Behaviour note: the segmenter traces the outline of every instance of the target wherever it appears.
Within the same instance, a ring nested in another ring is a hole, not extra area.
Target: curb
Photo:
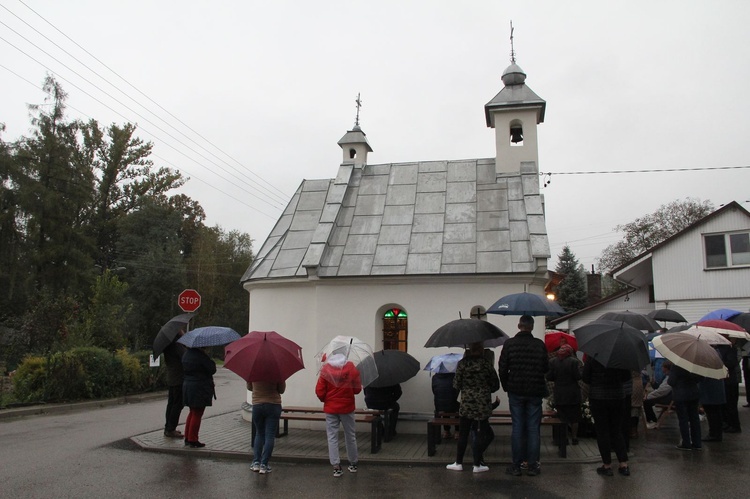
[[[141,394],[129,395],[117,398],[62,404],[42,404],[24,407],[4,409],[0,409],[0,421],[32,416],[60,414],[113,406],[167,398],[168,391],[160,391]]]

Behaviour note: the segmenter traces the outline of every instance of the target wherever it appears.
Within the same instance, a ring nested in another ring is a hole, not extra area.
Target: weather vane
[[[355,101],[357,109],[357,112],[355,122],[355,126],[359,126],[359,118],[360,110],[362,105],[362,101],[360,97],[360,93],[359,92],[357,98]]]
[[[515,64],[515,54],[514,47],[513,35],[514,27],[513,29],[512,19],[510,22],[510,33],[511,53],[511,64]]]

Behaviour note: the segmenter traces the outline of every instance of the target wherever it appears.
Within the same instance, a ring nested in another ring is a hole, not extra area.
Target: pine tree
[[[558,303],[569,313],[577,311],[587,306],[587,295],[585,275],[585,271],[571,250],[569,246],[565,245],[558,257],[558,262],[555,271],[565,276],[562,281],[557,287]]]

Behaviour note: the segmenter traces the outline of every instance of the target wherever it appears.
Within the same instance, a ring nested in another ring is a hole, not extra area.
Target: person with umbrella
[[[455,463],[446,466],[447,470],[460,471],[464,470],[462,464],[472,427],[476,430],[475,437],[472,447],[474,473],[485,472],[489,470],[483,459],[484,452],[491,442],[494,436],[488,421],[492,411],[492,403],[491,394],[499,389],[499,380],[496,372],[491,363],[485,358],[483,342],[475,342],[470,345],[463,358],[458,363],[454,380],[454,388],[460,392],[461,400],[459,411],[459,436]]]
[[[402,390],[400,384],[385,386],[371,386],[364,387],[365,404],[370,409],[386,411],[386,424],[384,440],[389,442],[396,433],[396,428],[400,407],[398,401],[402,394]]]
[[[453,385],[458,362],[461,358],[461,354],[453,353],[433,357],[428,365],[425,369],[432,371],[431,389],[432,389],[435,413],[435,417],[439,417],[441,413],[458,413],[460,405],[458,398],[460,394]],[[452,438],[450,425],[444,425],[442,438],[448,439]],[[458,424],[452,437],[458,439],[459,435],[459,427]]]
[[[591,356],[587,356],[584,362],[582,377],[583,381],[589,385],[589,400],[595,428],[598,447],[603,464],[596,470],[598,474],[605,476],[613,476],[611,452],[613,448],[619,462],[618,471],[621,475],[629,477],[630,473],[622,428],[624,414],[623,405],[625,398],[624,383],[632,377],[629,369],[606,367]]]
[[[247,389],[252,392],[252,423],[255,427],[256,433],[253,445],[253,461],[251,465],[251,471],[267,474],[272,471],[269,461],[274,448],[275,438],[282,410],[281,397],[286,388],[286,382],[253,381],[247,383]]]
[[[542,410],[542,401],[546,391],[545,375],[548,370],[548,353],[544,342],[532,335],[535,320],[529,315],[520,316],[518,325],[519,331],[515,336],[505,341],[500,355],[498,372],[503,389],[508,393],[512,424],[511,445],[513,463],[506,469],[506,473],[516,476],[521,476],[521,462],[528,462],[527,476],[536,476],[541,472],[540,457],[541,438],[540,433]]]
[[[182,360],[186,350],[185,346],[174,341],[164,349],[163,353],[166,366],[165,375],[168,388],[168,398],[165,419],[165,424],[164,435],[169,438],[183,438],[184,436],[177,428],[183,407],[183,385],[184,377]],[[179,339],[185,333],[185,329],[180,329],[177,334],[176,338]]]
[[[321,357],[322,366],[315,390],[316,395],[323,404],[326,415],[326,430],[328,442],[329,460],[333,468],[333,477],[340,477],[343,473],[340,463],[338,439],[339,426],[343,426],[347,455],[349,462],[348,470],[353,473],[358,472],[358,454],[356,440],[354,410],[355,412],[355,395],[361,392],[362,388],[360,373],[353,363],[342,353],[335,353],[328,356],[324,353]]]
[[[672,386],[680,433],[681,441],[675,448],[682,450],[702,450],[701,431],[699,415],[700,383],[703,377],[675,365],[670,372],[668,383]]]
[[[187,349],[182,359],[184,375],[183,388],[183,404],[190,409],[186,422],[185,431],[185,444],[193,448],[202,448],[206,445],[198,440],[202,417],[206,407],[212,405],[212,400],[215,396],[213,377],[216,372],[216,364],[208,355],[209,347],[193,347]]]
[[[177,341],[184,335],[190,321],[195,313],[185,313],[174,317],[161,327],[153,342],[153,355],[155,359],[163,353],[166,366],[165,372],[168,389],[168,398],[165,419],[164,436],[170,438],[184,438],[183,434],[176,429],[179,421],[183,406],[182,392],[183,378],[182,357],[185,351],[185,346]]]
[[[715,347],[728,371],[728,376],[723,380],[725,392],[726,400],[722,413],[723,427],[723,433],[741,433],[741,428],[738,409],[739,395],[739,385],[741,377],[740,361],[736,347],[736,338],[729,337],[730,345],[716,345]]]
[[[553,382],[553,392],[556,411],[561,420],[569,425],[572,437],[572,445],[578,445],[578,426],[581,416],[581,404],[582,400],[580,387],[578,382],[581,378],[581,363],[576,357],[572,346],[568,344],[562,344],[556,351],[555,357],[549,361],[549,370],[546,376],[547,380]],[[567,435],[559,435],[558,438],[567,438]]]

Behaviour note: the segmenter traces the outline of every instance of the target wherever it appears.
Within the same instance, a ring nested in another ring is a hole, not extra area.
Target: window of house
[[[407,314],[403,309],[393,308],[385,312],[383,318],[383,350],[391,349],[407,352],[408,326],[408,319]]]
[[[704,243],[707,269],[718,268],[723,268],[750,265],[750,232],[737,232],[739,233],[718,234],[708,235],[704,236]]]

